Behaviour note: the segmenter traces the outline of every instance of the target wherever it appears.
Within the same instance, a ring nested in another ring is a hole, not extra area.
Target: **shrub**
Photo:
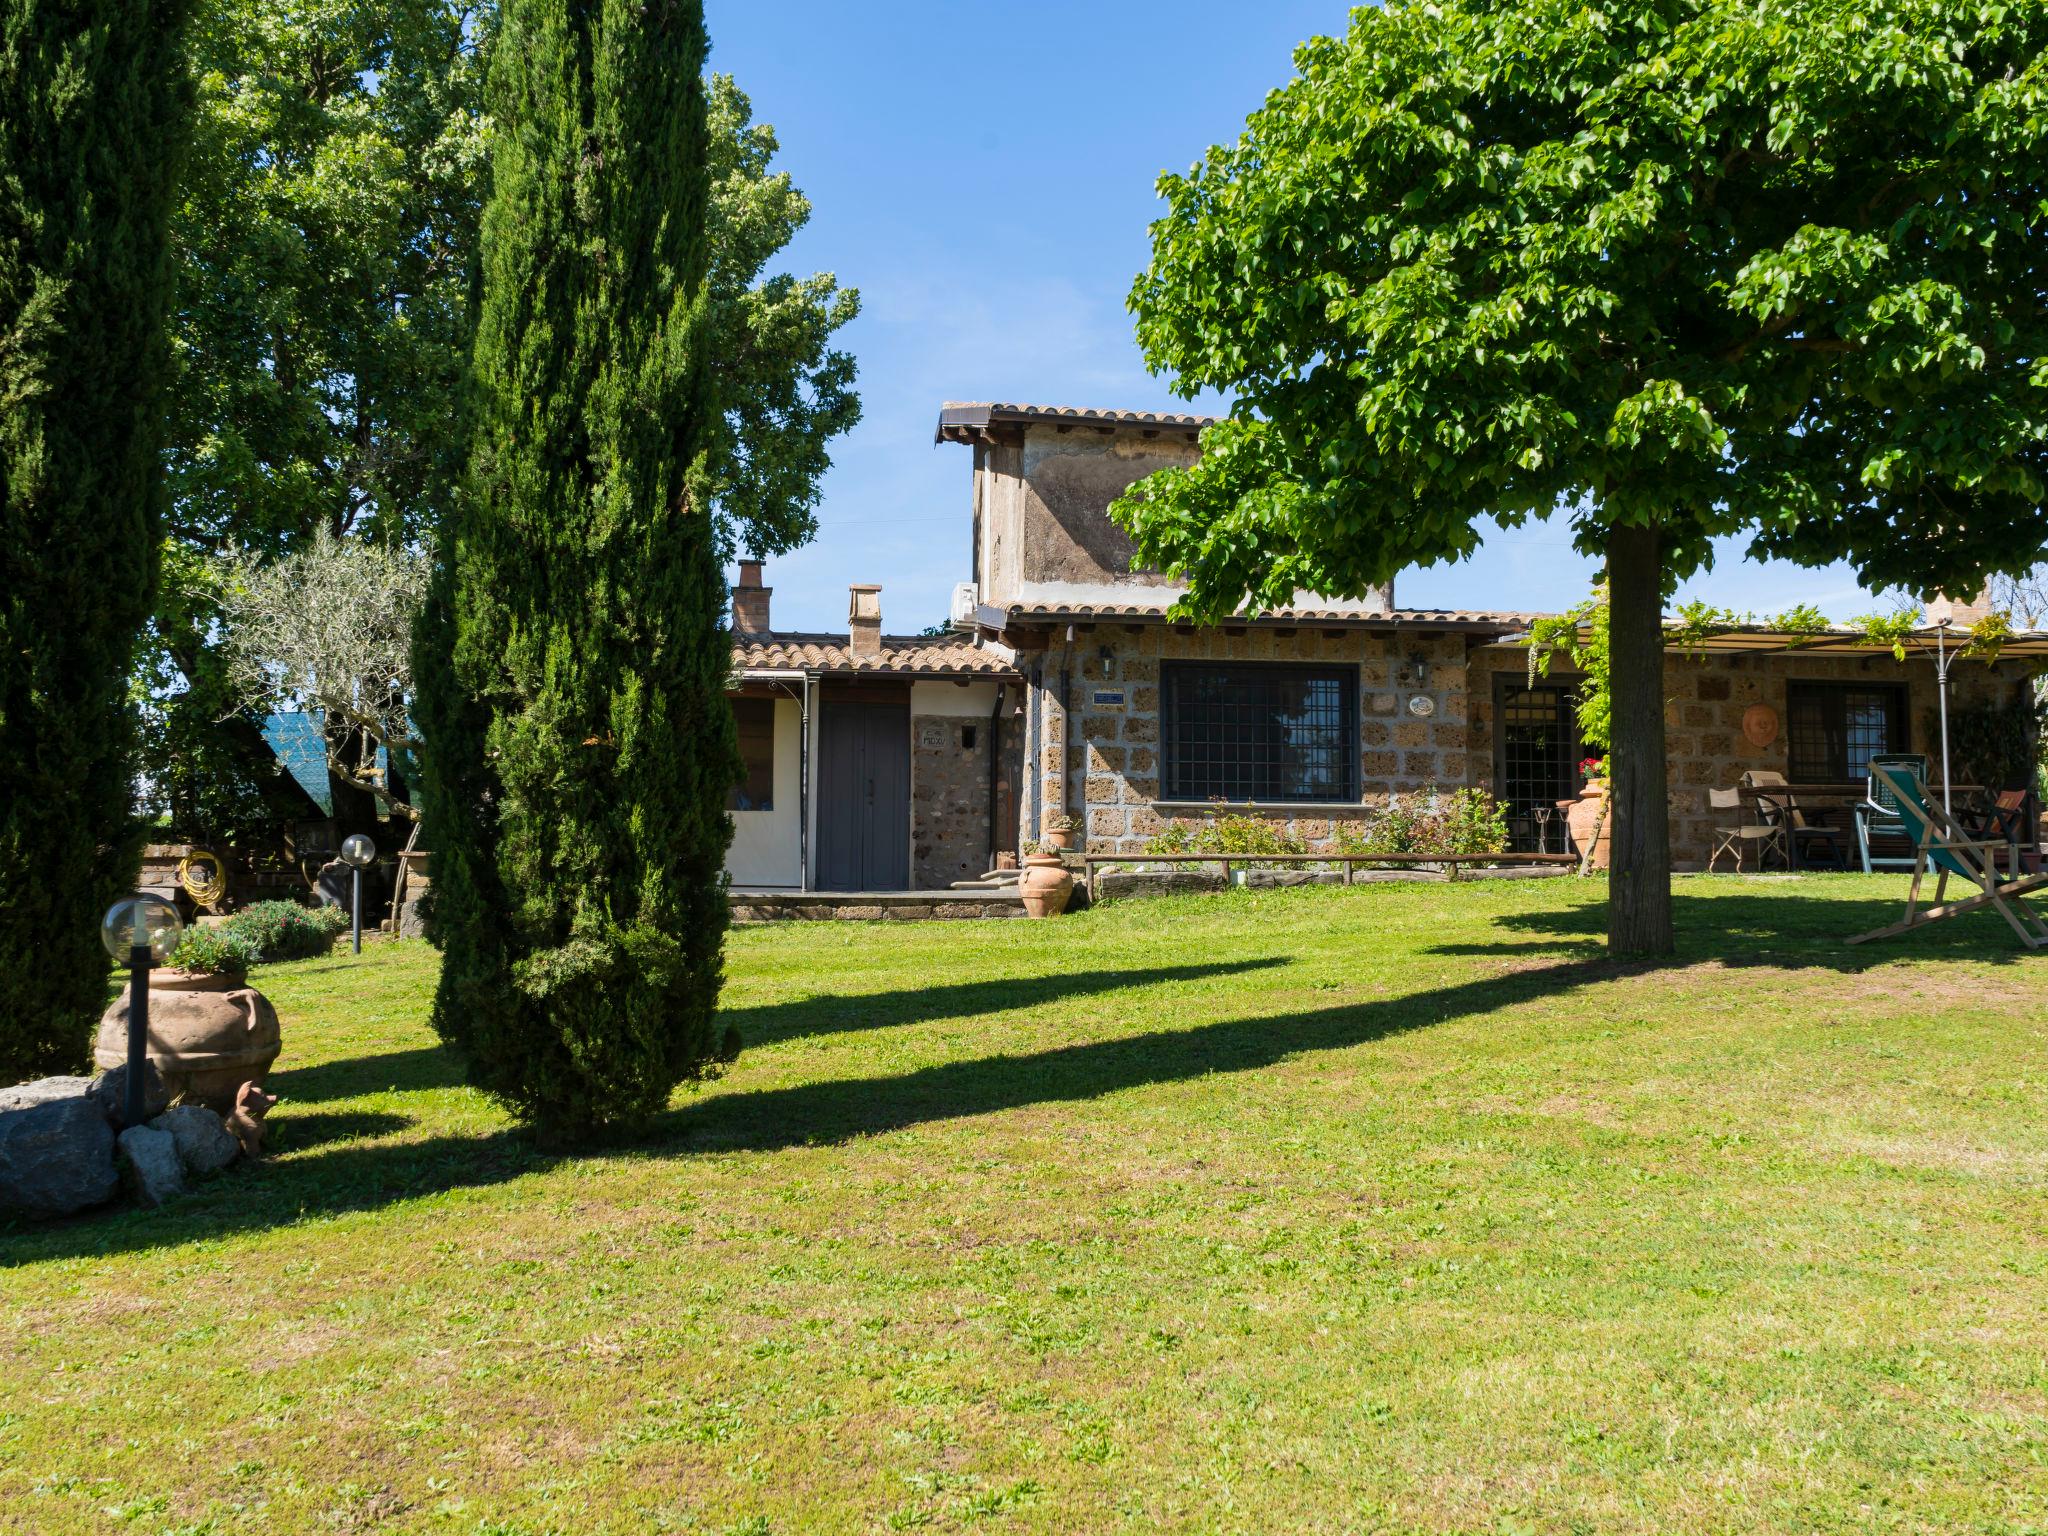
[[[198,973],[243,975],[262,958],[251,938],[245,933],[237,932],[230,923],[211,926],[195,926],[186,930],[169,962],[174,968]]]
[[[246,939],[251,952],[263,963],[322,955],[330,948],[336,936],[350,925],[348,915],[336,906],[305,907],[289,901],[278,900],[253,904],[237,913],[223,927]]]
[[[1485,789],[1463,788],[1446,795],[1432,787],[1410,801],[1392,796],[1386,810],[1370,823],[1344,825],[1334,835],[1338,851],[1347,854],[1478,855],[1502,854],[1508,846],[1507,810]]]
[[[1229,814],[1197,821],[1176,820],[1148,843],[1147,852],[1162,854],[1302,854],[1310,852],[1304,839],[1284,833],[1274,822],[1249,814]]]

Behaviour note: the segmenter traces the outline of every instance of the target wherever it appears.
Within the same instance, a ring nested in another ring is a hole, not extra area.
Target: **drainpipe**
[[[808,893],[811,889],[811,870],[808,842],[810,815],[810,746],[811,690],[815,674],[806,671],[802,676],[800,701],[800,737],[799,841],[800,891]]]

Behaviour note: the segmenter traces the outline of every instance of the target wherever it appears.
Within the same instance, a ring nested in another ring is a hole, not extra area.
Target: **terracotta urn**
[[[1606,795],[1605,781],[1595,778],[1587,781],[1576,800],[1562,802],[1574,850],[1583,855],[1590,844],[1592,851],[1588,867],[1605,871],[1609,867],[1610,841],[1601,814]]]
[[[1073,889],[1073,879],[1061,858],[1055,853],[1029,854],[1024,860],[1024,870],[1019,883],[1020,894],[1027,912],[1033,919],[1059,915],[1067,905]]]
[[[172,1096],[202,1104],[225,1117],[234,1111],[237,1094],[244,1083],[262,1081],[282,1048],[278,1018],[270,1001],[240,976],[190,972],[167,967],[150,972],[147,1051]],[[93,1057],[102,1070],[124,1065],[127,1055],[129,993],[125,989],[103,1015]]]
[[[1051,827],[1046,830],[1042,839],[1043,844],[1051,849],[1065,850],[1072,847],[1074,834],[1072,828],[1060,827]]]

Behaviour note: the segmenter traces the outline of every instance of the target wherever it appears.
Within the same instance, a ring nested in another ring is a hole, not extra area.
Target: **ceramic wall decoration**
[[[1744,713],[1742,721],[1742,731],[1745,738],[1752,747],[1760,749],[1768,747],[1777,740],[1779,733],[1779,718],[1776,711],[1769,705],[1758,703],[1750,706]]]

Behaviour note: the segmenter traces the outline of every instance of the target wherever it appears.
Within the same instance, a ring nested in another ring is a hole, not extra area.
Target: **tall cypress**
[[[188,123],[189,83],[179,48],[185,0],[0,0],[0,881],[0,1084],[36,1073],[77,1070],[84,1063],[91,1023],[103,1003],[108,968],[96,933],[104,907],[133,883],[142,835],[134,813],[135,752],[126,688],[137,631],[152,606],[157,562],[168,219]]]
[[[492,195],[484,218],[470,478],[418,636],[425,809],[436,858],[431,932],[446,953],[433,1016],[440,1034],[465,1054],[472,1079],[557,1142],[648,1117],[712,1056],[726,912],[721,875],[737,754],[723,688],[731,657],[702,450],[712,410],[705,356],[708,181],[702,6],[691,0],[508,0],[493,64]]]

